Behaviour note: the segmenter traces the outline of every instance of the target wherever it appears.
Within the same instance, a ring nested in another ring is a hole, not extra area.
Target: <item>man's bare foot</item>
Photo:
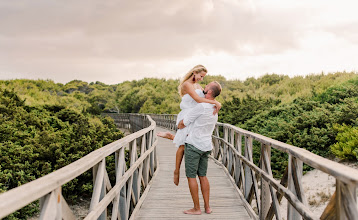
[[[179,182],[180,172],[178,171],[174,171],[174,184],[178,186]]]
[[[212,209],[209,207],[207,208],[205,208],[205,213],[210,214],[212,213]]]
[[[168,139],[173,140],[173,135],[169,132],[159,132],[158,131],[157,136]]]
[[[202,210],[193,208],[188,210],[183,211],[184,214],[195,215],[201,215],[201,211]]]

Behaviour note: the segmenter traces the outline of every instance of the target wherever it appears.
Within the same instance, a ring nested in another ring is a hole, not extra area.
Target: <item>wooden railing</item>
[[[61,193],[61,187],[68,182],[74,179],[88,170],[93,168],[93,193],[88,214],[85,219],[107,219],[107,213],[111,211],[111,219],[128,219],[140,199],[141,195],[147,187],[153,176],[157,168],[156,150],[157,140],[155,133],[156,127],[156,123],[148,116],[136,114],[126,114],[121,116],[119,121],[123,127],[131,128],[135,133],[129,135],[119,140],[105,146],[91,153],[69,165],[38,179],[8,191],[4,193],[0,194],[0,219],[20,209],[26,205],[39,199],[41,208],[40,219],[75,219],[75,217]],[[115,154],[115,183],[112,187],[106,168],[106,157]],[[125,151],[129,151],[128,160],[125,156]],[[111,202],[113,206],[109,206]]]
[[[213,136],[213,144],[214,146],[212,158],[226,168],[228,174],[240,193],[249,212],[254,219],[271,219],[275,218],[281,220],[283,216],[280,210],[280,202],[284,196],[288,201],[288,205],[286,215],[288,220],[295,219],[350,219],[348,220],[358,219],[358,212],[357,205],[356,190],[358,183],[358,171],[354,169],[321,157],[301,148],[295,147],[252,132],[247,131],[229,124],[217,123]],[[309,208],[302,183],[303,163],[319,170],[332,176],[336,179],[336,191],[330,199],[330,201],[323,213],[319,216],[314,215]],[[274,179],[271,167],[271,149],[273,148],[288,155],[288,165],[280,181]],[[157,124],[168,129],[175,130],[176,115],[151,115]],[[258,162],[253,162],[253,151],[254,141],[260,150],[260,158]]]
[[[229,124],[217,123],[213,137],[214,146],[212,159],[225,168],[229,177],[237,187],[247,209],[254,219],[282,219],[282,214],[280,210],[280,202],[284,196],[288,200],[287,219],[358,219],[356,192],[358,181],[358,171],[351,168],[321,157],[307,151],[239,128]],[[152,115],[148,116],[140,114],[120,114],[114,117],[118,124],[129,129],[134,133],[125,137],[91,153],[79,160],[50,174],[0,195],[0,219],[38,199],[41,201],[41,210],[40,219],[75,219],[61,192],[61,186],[82,174],[93,167],[94,186],[89,213],[85,219],[107,219],[107,212],[112,202],[111,219],[128,219],[157,168],[156,151],[157,140],[155,136],[156,124],[171,130],[176,130],[175,121],[177,115]],[[322,171],[336,178],[336,190],[325,210],[320,216],[316,216],[310,211],[301,181],[303,163]],[[288,155],[288,165],[280,181],[273,178],[270,157],[272,148]],[[113,187],[110,183],[105,164],[106,157],[115,154],[116,183]],[[259,162],[253,162],[253,155],[254,141],[261,150]],[[125,161],[125,148],[129,149],[129,159]],[[129,167],[125,164],[129,162]]]

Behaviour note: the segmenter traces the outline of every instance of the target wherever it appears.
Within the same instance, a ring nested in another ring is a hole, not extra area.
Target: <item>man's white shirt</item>
[[[213,113],[215,105],[207,103],[198,103],[193,109],[189,111],[185,117],[184,116],[183,122],[185,126],[189,126],[188,132],[189,132],[185,142],[192,145],[198,149],[202,151],[209,151],[213,149],[212,142],[212,134],[218,119],[218,115]]]

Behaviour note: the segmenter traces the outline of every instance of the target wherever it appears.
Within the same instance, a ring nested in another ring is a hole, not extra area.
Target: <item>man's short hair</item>
[[[222,90],[222,88],[219,82],[215,81],[211,82],[214,84],[210,86],[210,88],[213,92],[212,94],[214,98],[218,96],[218,94],[219,96]]]

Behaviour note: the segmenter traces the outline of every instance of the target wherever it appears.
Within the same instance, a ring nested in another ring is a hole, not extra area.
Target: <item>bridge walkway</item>
[[[159,169],[142,204],[140,209],[132,217],[132,219],[144,220],[147,219],[230,219],[250,219],[250,218],[236,189],[221,166],[217,165],[213,160],[209,159],[208,172],[208,178],[211,186],[210,197],[210,202],[213,213],[209,214],[204,213],[202,194],[199,189],[200,203],[203,215],[197,216],[185,215],[182,211],[193,207],[187,181],[185,175],[185,165],[183,160],[180,173],[180,181],[179,186],[175,186],[173,182],[173,174],[176,149],[172,141],[163,138],[159,138],[159,142],[157,148],[157,153],[159,164]],[[157,127],[157,131],[165,131],[164,129]]]

